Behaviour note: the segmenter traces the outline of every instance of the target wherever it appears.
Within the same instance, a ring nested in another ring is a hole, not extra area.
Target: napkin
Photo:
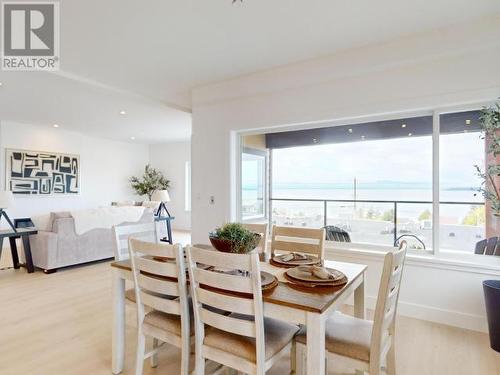
[[[311,266],[310,271],[312,275],[320,279],[325,280],[334,279],[335,277],[333,274],[323,267],[315,266]]]
[[[287,262],[294,260],[306,260],[307,258],[307,256],[306,255],[294,252],[293,252],[291,253],[290,253],[281,257],[281,260]]]

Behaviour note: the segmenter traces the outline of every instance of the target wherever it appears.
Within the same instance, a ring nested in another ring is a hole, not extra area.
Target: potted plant
[[[213,232],[208,235],[213,246],[218,250],[224,252],[244,254],[250,252],[256,248],[261,239],[261,235],[253,232],[247,229],[238,223],[228,223],[223,226],[218,228]]]
[[[147,195],[151,202],[153,194],[157,191],[163,190],[167,190],[170,186],[170,181],[164,177],[162,173],[154,168],[152,168],[149,164],[145,166],[144,173],[142,179],[134,176],[130,178],[131,185],[135,192],[140,196]]]
[[[498,157],[500,154],[500,105],[497,103],[496,105],[488,108],[484,108],[481,112],[480,121],[480,126],[484,133],[483,137],[488,143],[487,153],[492,156],[484,171],[477,164],[475,167],[479,175],[483,180],[482,186],[479,190],[486,200],[490,202],[492,213],[496,216],[500,216],[500,186],[498,186],[498,179],[500,176],[500,164]]]

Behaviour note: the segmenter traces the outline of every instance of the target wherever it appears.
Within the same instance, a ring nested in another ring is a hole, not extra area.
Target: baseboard
[[[468,314],[456,311],[441,309],[433,307],[401,301],[398,302],[398,315],[406,316],[417,319],[424,320],[465,329],[487,333],[488,331],[486,318],[480,315]],[[367,308],[374,309],[376,304],[376,297],[366,296],[366,302]]]

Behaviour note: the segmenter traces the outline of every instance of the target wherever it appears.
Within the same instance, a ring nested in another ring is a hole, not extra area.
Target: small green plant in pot
[[[253,232],[247,229],[238,223],[228,223],[212,232],[208,235],[213,246],[219,251],[226,252],[244,254],[248,253],[255,249],[261,240],[261,235]]]

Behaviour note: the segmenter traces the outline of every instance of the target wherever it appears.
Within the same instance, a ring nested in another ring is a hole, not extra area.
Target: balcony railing
[[[423,247],[428,249],[432,247],[432,201],[394,200],[311,199],[285,198],[270,198],[269,202],[270,222],[282,225],[326,226],[331,225],[339,226],[348,232],[353,231],[352,225],[356,225],[358,234],[352,233],[359,238],[363,238],[361,242],[385,244],[394,244],[401,235],[406,235],[416,237],[415,246],[420,246],[416,242],[423,243]],[[440,227],[440,238],[443,237],[445,247],[456,250],[467,241],[467,249],[482,238],[481,231],[485,234],[481,224],[465,225],[461,222],[467,209],[462,206],[477,207],[484,206],[483,202],[466,202],[440,201],[441,211],[454,211],[443,222]],[[455,223],[450,223],[451,218],[457,219]],[[451,209],[445,209],[446,205]],[[355,237],[354,242],[358,242]]]

